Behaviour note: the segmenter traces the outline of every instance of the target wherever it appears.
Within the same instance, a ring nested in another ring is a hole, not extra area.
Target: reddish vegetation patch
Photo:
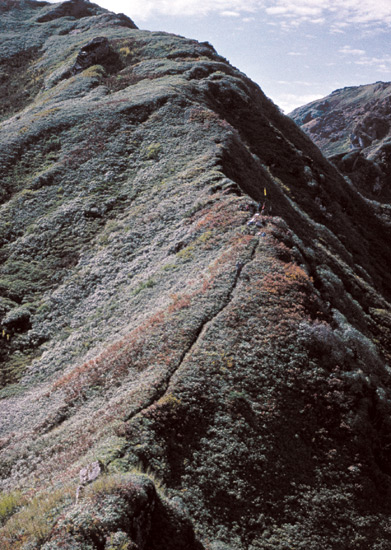
[[[62,376],[53,384],[49,394],[61,390],[65,392],[67,404],[72,404],[77,401],[86,399],[92,388],[101,388],[116,384],[132,371],[136,374],[154,365],[159,366],[158,373],[163,366],[164,371],[170,372],[175,366],[198,327],[191,326],[187,330],[183,328],[183,311],[190,308],[197,308],[198,299],[210,291],[213,300],[213,294],[219,287],[219,276],[224,276],[228,268],[232,272],[241,252],[246,249],[253,239],[252,235],[233,235],[229,242],[229,248],[223,251],[209,267],[207,277],[201,277],[201,282],[193,291],[171,295],[171,302],[167,307],[156,312],[140,325],[119,341],[105,349],[101,354],[77,367],[70,372]],[[222,218],[225,222],[229,221],[229,217],[221,213]]]

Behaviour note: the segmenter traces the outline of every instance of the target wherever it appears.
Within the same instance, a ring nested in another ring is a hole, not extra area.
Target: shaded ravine
[[[194,348],[208,329],[208,327],[226,308],[231,302],[233,298],[233,295],[238,283],[242,269],[253,261],[259,242],[258,238],[254,239],[254,243],[250,256],[247,261],[237,264],[233,283],[222,306],[209,318],[204,321],[197,329],[188,347],[182,354],[176,367],[165,377],[160,386],[152,397],[147,402],[136,409],[126,416],[123,420],[124,422],[128,422],[146,410],[163,397],[166,393],[172,379],[192,352]]]

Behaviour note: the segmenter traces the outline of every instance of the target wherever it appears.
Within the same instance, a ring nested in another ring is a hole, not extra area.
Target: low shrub
[[[148,288],[151,288],[156,285],[156,281],[152,278],[150,278],[145,281],[140,283],[132,292],[133,295],[137,295],[142,291]]]

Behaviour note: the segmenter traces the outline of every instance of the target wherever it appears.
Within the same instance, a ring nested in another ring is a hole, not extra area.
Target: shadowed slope
[[[343,173],[350,178],[358,189],[364,196],[382,203],[389,203],[391,196],[390,173],[391,159],[390,155],[391,103],[391,83],[378,82],[373,84],[337,90],[327,97],[294,110],[290,115]]]

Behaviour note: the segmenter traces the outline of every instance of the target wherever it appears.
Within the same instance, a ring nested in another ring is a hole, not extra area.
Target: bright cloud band
[[[344,24],[372,24],[381,23],[391,25],[391,0],[274,0],[138,0],[103,0],[98,3],[104,7],[113,11],[131,13],[135,19],[143,20],[154,15],[191,16],[203,16],[213,13],[219,13],[223,15],[244,15],[264,11],[270,16],[288,19],[296,24],[307,22],[321,23],[325,17],[333,19],[335,23],[340,22]]]

